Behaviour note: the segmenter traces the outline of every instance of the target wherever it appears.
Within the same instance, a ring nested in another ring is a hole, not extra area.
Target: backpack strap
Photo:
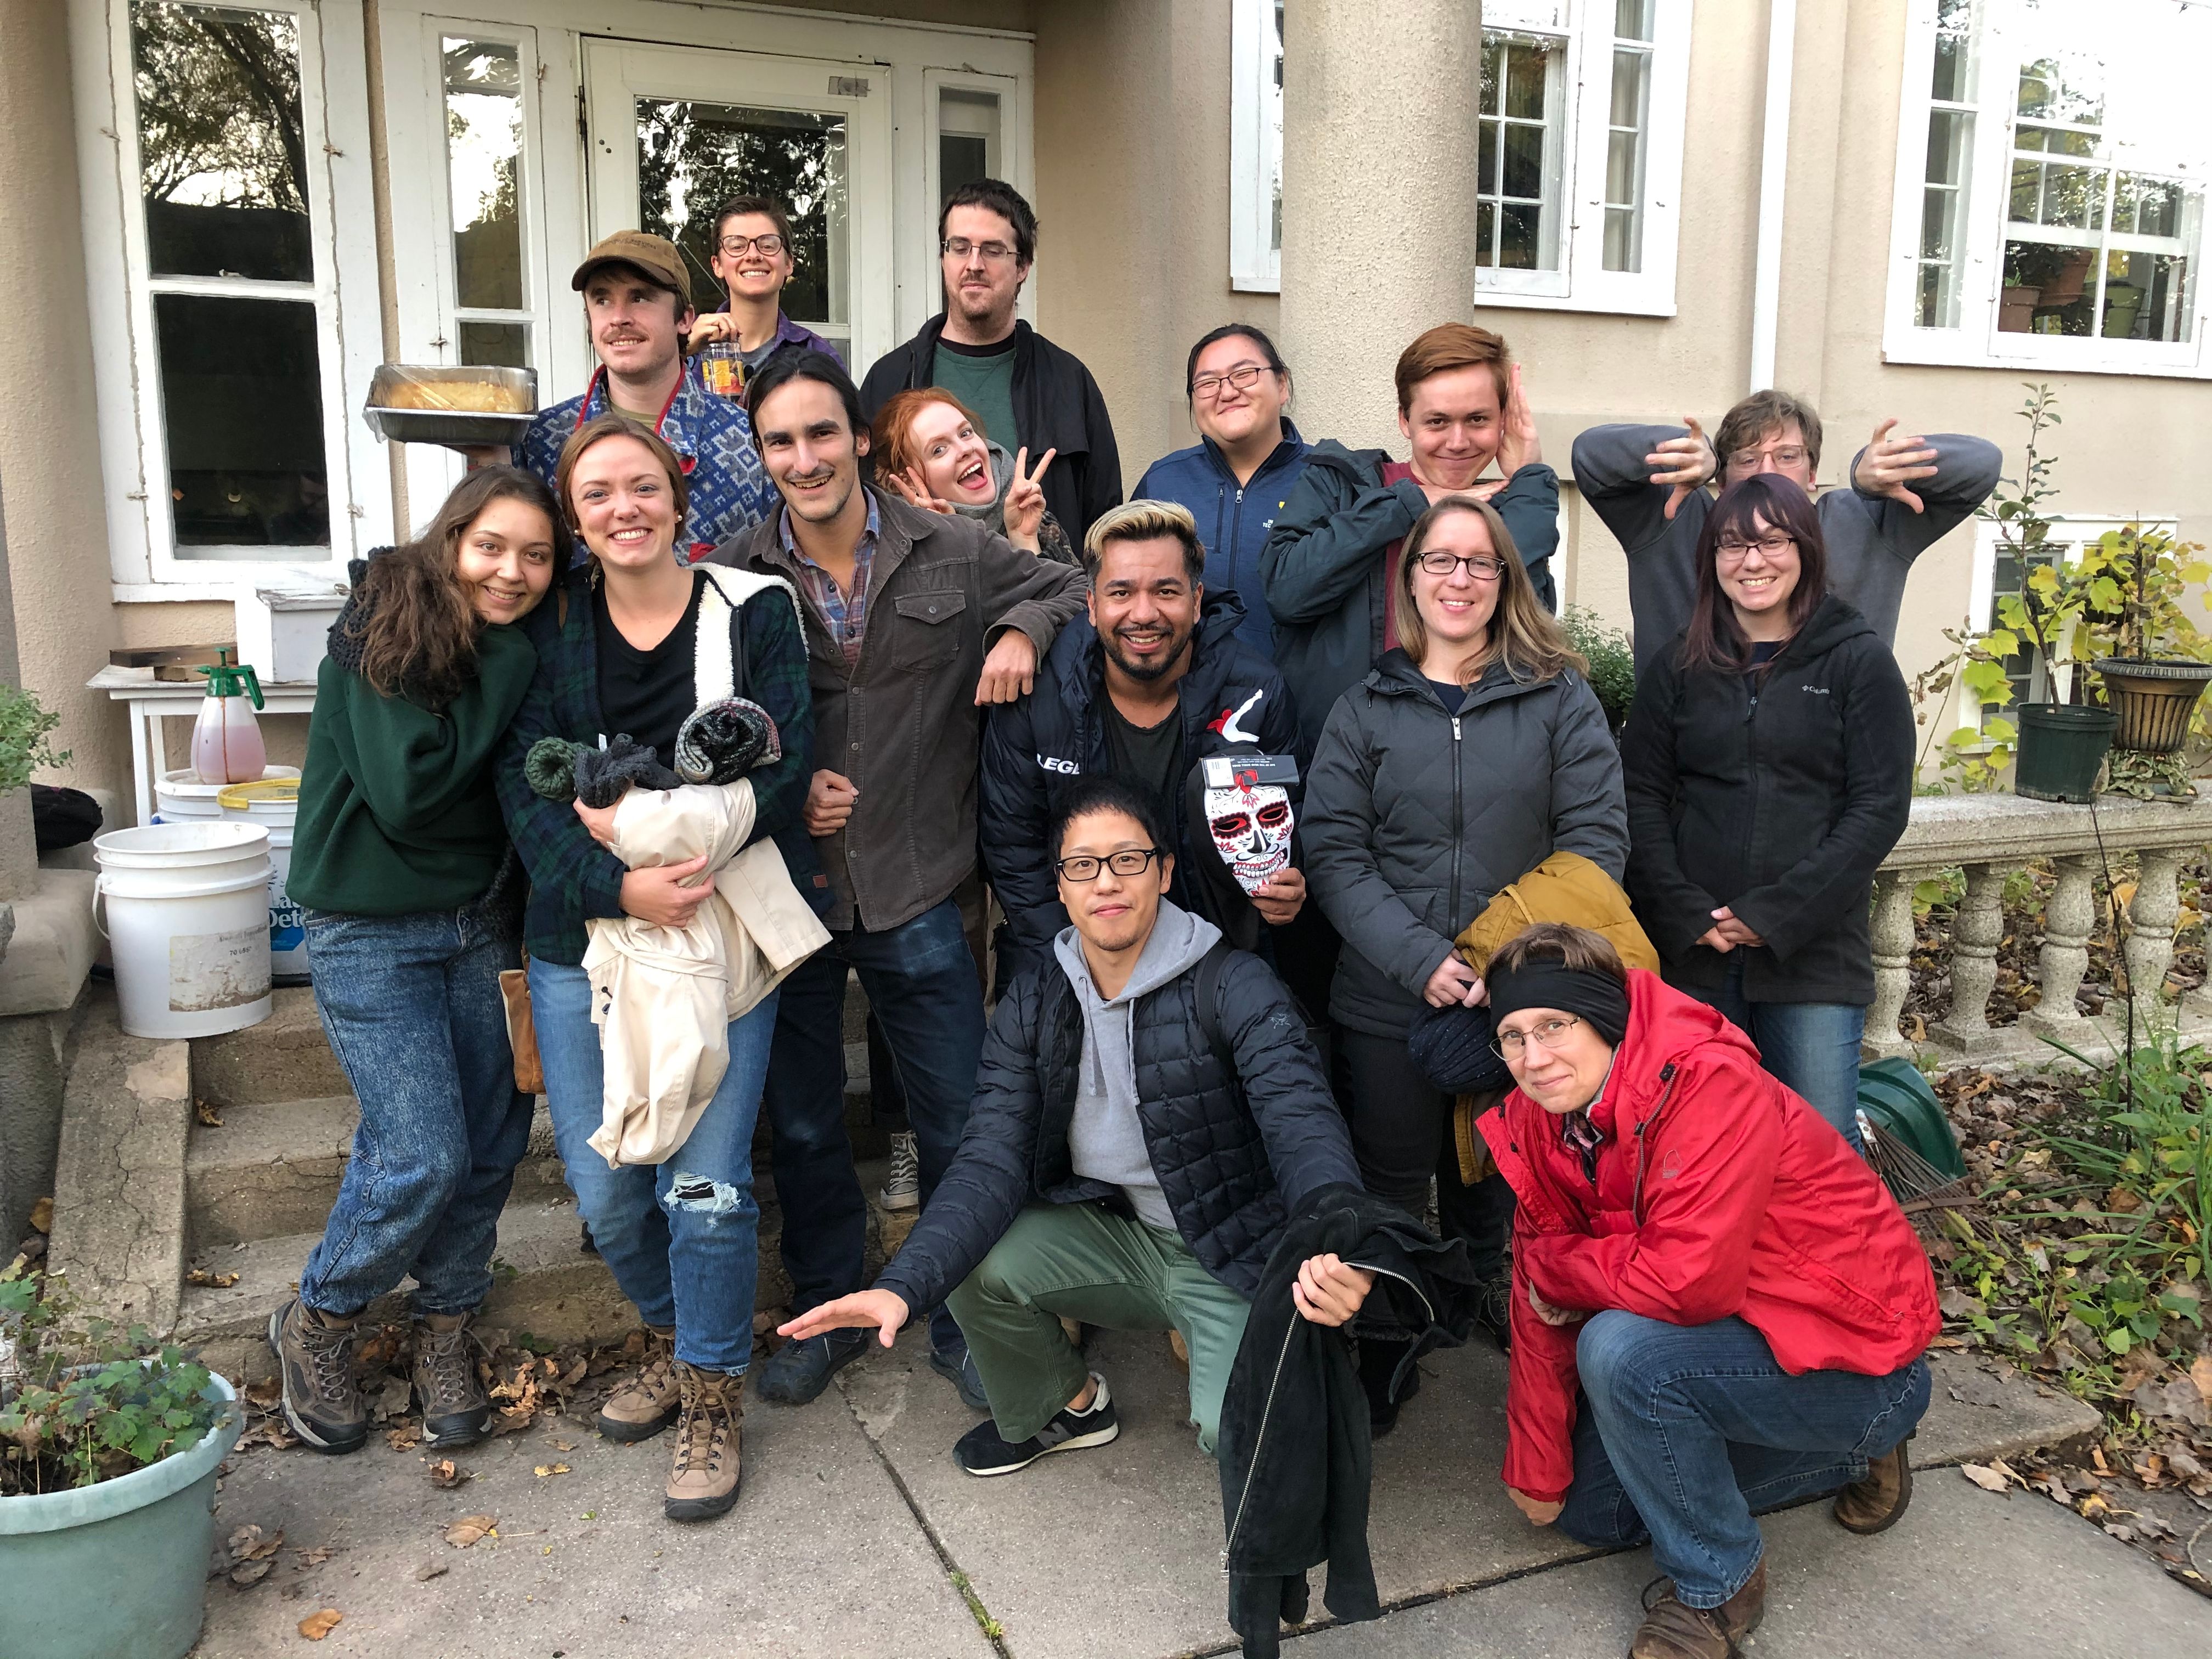
[[[1221,979],[1233,947],[1224,939],[1218,939],[1205,952],[1196,968],[1195,995],[1197,1016],[1218,1060],[1232,1079],[1237,1076],[1237,1064],[1233,1048],[1224,1026],[1221,1012]]]

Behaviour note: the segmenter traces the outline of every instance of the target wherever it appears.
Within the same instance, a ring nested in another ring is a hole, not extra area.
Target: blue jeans
[[[1750,1002],[1743,995],[1743,964],[1740,959],[1730,961],[1725,986],[1718,993],[1692,992],[1744,1030],[1759,1048],[1764,1069],[1808,1102],[1818,1114],[1838,1128],[1855,1152],[1863,1151],[1856,1123],[1861,1046],[1865,1018],[1865,1007],[1849,1004]]]
[[[301,1301],[318,1311],[350,1316],[412,1274],[416,1313],[454,1314],[475,1309],[489,1291],[496,1223],[528,1143],[532,1102],[514,1087],[513,1063],[497,975],[520,961],[515,940],[500,936],[473,908],[385,917],[306,910],[314,995],[323,1030],[360,1103],[361,1117],[336,1203],[299,1279]]]
[[[675,1357],[698,1368],[741,1376],[750,1364],[758,1265],[758,1207],[754,1191],[751,1151],[776,1014],[775,994],[728,1024],[729,1065],[717,1091],[683,1144],[661,1164],[611,1167],[588,1141],[603,1122],[603,1073],[599,1028],[590,1019],[590,981],[584,969],[533,958],[528,966],[533,1015],[557,1149],[598,1252],[646,1324],[675,1328]]]
[[[1680,1601],[1693,1607],[1718,1607],[1746,1584],[1762,1558],[1762,1541],[1753,1515],[1838,1488],[1864,1475],[1868,1460],[1890,1450],[1916,1427],[1929,1401],[1930,1376],[1923,1358],[1881,1377],[1830,1370],[1786,1373],[1758,1330],[1733,1316],[1701,1326],[1676,1326],[1617,1310],[1595,1314],[1579,1333],[1576,1358],[1583,1396],[1575,1427],[1573,1480],[1557,1524],[1570,1536],[1595,1547],[1627,1547],[1650,1541],[1658,1568],[1674,1579]]]
[[[980,1061],[984,1022],[977,971],[956,900],[949,898],[904,924],[874,933],[855,925],[802,964],[782,984],[765,1103],[772,1130],[774,1176],[783,1214],[782,1258],[793,1281],[794,1314],[862,1289],[866,1206],[855,1173],[844,1109],[843,1012],[848,969],[856,972],[896,1061],[918,1155],[924,1206],[951,1162],[964,1129]],[[961,1346],[957,1325],[941,1308],[932,1312],[932,1343],[940,1352]]]

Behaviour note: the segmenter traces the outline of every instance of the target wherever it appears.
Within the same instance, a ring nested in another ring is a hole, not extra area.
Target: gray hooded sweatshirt
[[[1132,1035],[1133,1009],[1136,1000],[1194,969],[1221,934],[1212,924],[1162,899],[1156,924],[1129,981],[1119,996],[1104,1000],[1096,988],[1077,929],[1069,926],[1056,937],[1054,951],[1077,995],[1085,1019],[1085,1034],[1075,1104],[1069,1134],[1073,1174],[1121,1188],[1143,1222],[1171,1231],[1176,1225],[1153,1170],[1139,1120]]]

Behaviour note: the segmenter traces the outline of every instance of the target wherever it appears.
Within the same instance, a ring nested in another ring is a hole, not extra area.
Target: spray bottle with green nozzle
[[[225,784],[259,780],[266,769],[265,747],[252,710],[264,705],[264,697],[253,667],[231,664],[229,648],[220,649],[218,665],[198,666],[195,672],[208,678],[207,696],[195,724],[191,748],[193,769],[202,784]]]

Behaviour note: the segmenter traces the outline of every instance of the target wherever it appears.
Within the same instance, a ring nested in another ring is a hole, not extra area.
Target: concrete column
[[[1297,377],[1300,425],[1309,435],[1401,450],[1391,371],[1401,351],[1418,332],[1441,322],[1472,319],[1475,275],[1480,7],[1471,0],[1398,0],[1381,10],[1365,0],[1287,0],[1285,32],[1284,238],[1280,305],[1281,348]]]
[[[28,789],[0,792],[0,910],[8,901],[30,897],[38,884],[38,864]],[[15,687],[21,684],[8,558],[4,501],[0,501],[0,686]],[[0,933],[0,954],[5,953],[7,935],[14,931],[11,912]]]

